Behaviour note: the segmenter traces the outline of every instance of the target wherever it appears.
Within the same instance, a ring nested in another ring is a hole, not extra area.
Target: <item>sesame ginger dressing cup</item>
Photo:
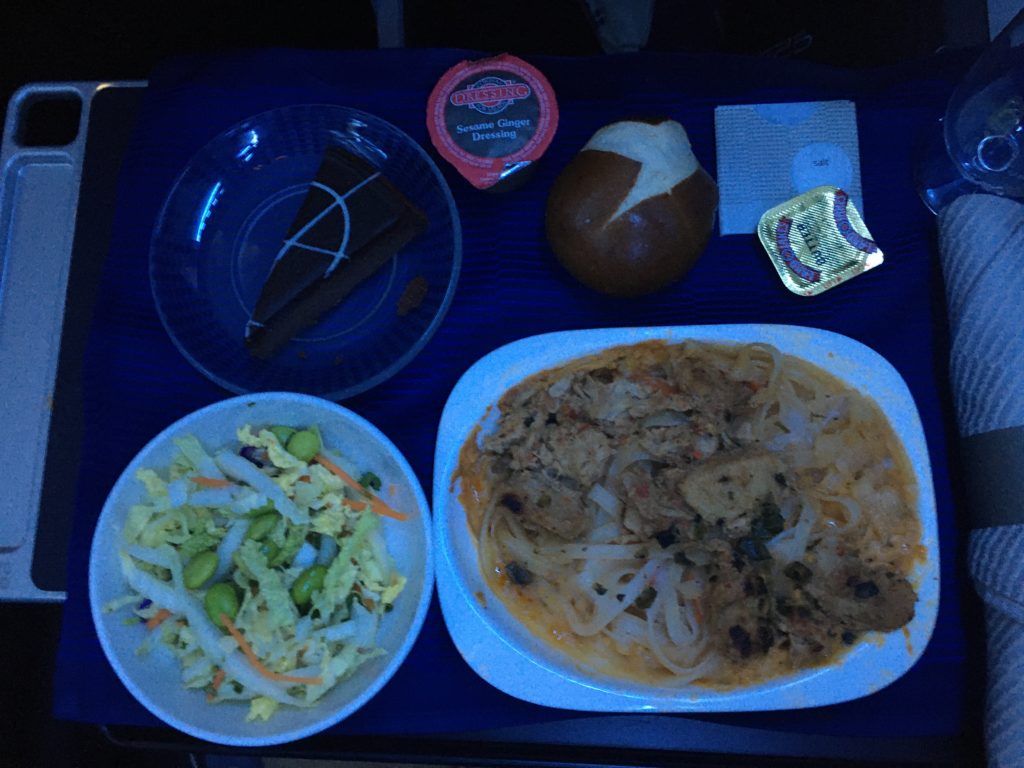
[[[489,191],[506,191],[518,187],[528,179],[536,163],[547,149],[557,128],[558,108],[553,88],[541,72],[523,60],[507,54],[487,59],[462,62],[446,71],[428,98],[427,125],[432,142],[439,153],[450,163],[476,188]]]

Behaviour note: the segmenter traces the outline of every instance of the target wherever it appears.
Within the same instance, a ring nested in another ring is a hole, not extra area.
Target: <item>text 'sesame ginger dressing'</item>
[[[491,191],[507,191],[523,183],[552,140],[558,124],[558,107],[553,89],[543,74],[526,62],[514,56],[504,54],[493,58],[459,63],[444,74],[429,96],[427,122],[432,142],[440,154],[450,163],[476,188]]]

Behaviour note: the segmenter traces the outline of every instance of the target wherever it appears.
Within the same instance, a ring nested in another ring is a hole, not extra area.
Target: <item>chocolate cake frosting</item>
[[[337,146],[328,148],[297,215],[288,230],[245,329],[245,342],[250,354],[265,360],[274,355],[297,334],[316,323],[428,226],[427,218],[386,177],[361,158]]]

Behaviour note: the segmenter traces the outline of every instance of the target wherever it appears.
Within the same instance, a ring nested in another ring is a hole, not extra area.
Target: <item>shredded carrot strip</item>
[[[209,488],[222,488],[232,486],[234,484],[230,481],[225,479],[205,477],[206,476],[192,476],[191,479],[195,484]]]
[[[307,474],[308,475],[303,475],[298,478],[298,481],[303,482],[310,482],[311,480],[311,476]]]
[[[692,603],[694,611],[694,615],[696,620],[699,625],[704,623],[703,615],[701,607],[701,600],[694,600]]]
[[[155,614],[145,623],[148,630],[153,630],[165,621],[169,617],[173,614],[171,611],[165,608],[160,610]]]
[[[352,488],[364,494],[365,490],[360,484],[341,468],[322,454],[319,454],[313,459],[338,477]]]
[[[319,454],[313,459],[331,472],[352,488],[366,495],[367,490],[343,470],[323,455]],[[369,496],[369,502],[373,511],[379,515],[393,518],[402,521],[409,520],[409,515],[396,511],[376,496]]]
[[[215,697],[216,692],[218,691],[226,676],[224,669],[219,669],[214,676],[211,687],[212,689],[207,695],[207,700],[212,701]]]
[[[236,641],[246,657],[259,674],[271,680],[290,682],[298,684],[319,685],[323,683],[322,677],[302,677],[272,672],[262,664],[246,640],[227,615],[222,613],[219,618],[222,624]]]
[[[372,497],[370,502],[372,511],[381,516],[389,517],[403,522],[409,520],[409,515],[395,510],[377,497]]]

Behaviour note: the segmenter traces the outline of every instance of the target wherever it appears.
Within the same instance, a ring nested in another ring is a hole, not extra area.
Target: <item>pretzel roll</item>
[[[683,125],[667,118],[615,122],[598,130],[555,181],[547,202],[546,233],[554,253],[567,270],[587,286],[610,295],[635,296],[653,292],[679,279],[693,266],[708,242],[718,205],[718,186],[697,161]]]

